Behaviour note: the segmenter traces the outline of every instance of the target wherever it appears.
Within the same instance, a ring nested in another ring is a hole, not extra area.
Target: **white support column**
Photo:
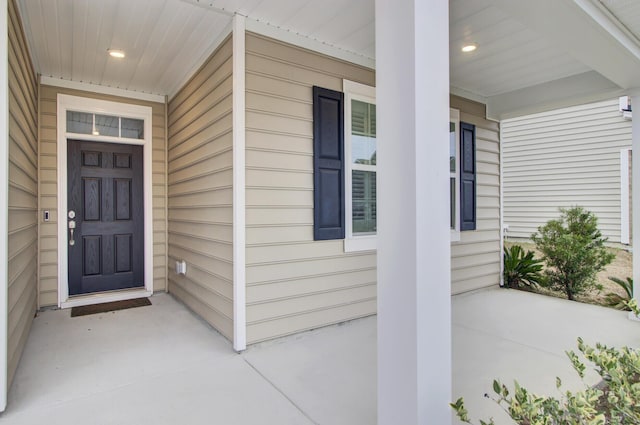
[[[376,61],[378,132],[378,221],[378,425],[451,424],[451,410],[448,404],[451,400],[451,309],[448,146],[449,96],[448,0],[376,0]]]
[[[640,246],[640,153],[640,120],[637,116],[640,112],[640,94],[632,95],[632,108],[637,108],[634,119],[632,119],[632,213],[632,233],[633,255],[633,269],[634,293],[634,298],[640,302],[640,249],[637,248]]]
[[[245,210],[245,76],[245,17],[240,15],[234,15],[232,27],[233,59],[233,95],[232,99],[233,121],[233,333],[233,347],[238,352],[246,349],[246,272],[245,249],[246,245]]]
[[[8,77],[8,4],[6,0],[0,0],[0,52],[3,52],[0,62],[0,158],[4,162],[0,169],[0,305],[0,412],[5,410],[7,401],[8,383],[8,290],[8,171],[9,146],[8,117],[9,110]]]

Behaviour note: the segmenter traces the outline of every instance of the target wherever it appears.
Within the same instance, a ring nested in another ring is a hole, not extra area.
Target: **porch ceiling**
[[[151,2],[147,0],[18,0],[36,71],[44,76],[160,95],[173,95],[208,56],[226,32],[234,13],[245,15],[252,23],[334,49],[363,63],[375,63],[374,0],[159,0]],[[487,103],[489,116],[496,119],[618,95],[640,86],[640,2],[630,0],[450,0],[450,55],[452,92]],[[108,48],[124,49],[127,56],[123,61],[107,57]],[[479,48],[471,54],[463,54],[460,49],[465,42],[475,42]]]
[[[640,39],[640,3],[636,0],[599,0],[602,6],[619,19],[622,25],[633,34],[636,39]]]

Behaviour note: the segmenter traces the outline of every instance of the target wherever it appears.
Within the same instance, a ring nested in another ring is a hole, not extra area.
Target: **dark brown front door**
[[[67,221],[68,241],[68,268],[69,296],[144,286],[144,227],[143,194],[143,146],[68,140],[68,210],[61,213],[60,219]]]

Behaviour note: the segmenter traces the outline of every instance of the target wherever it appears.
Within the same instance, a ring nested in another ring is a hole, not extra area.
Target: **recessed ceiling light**
[[[463,51],[461,52],[469,53],[475,51],[477,48],[478,47],[476,43],[468,43],[464,45],[463,46],[461,50]]]
[[[121,59],[125,57],[125,55],[124,51],[120,50],[113,49],[109,49],[108,52],[110,56],[116,58]]]

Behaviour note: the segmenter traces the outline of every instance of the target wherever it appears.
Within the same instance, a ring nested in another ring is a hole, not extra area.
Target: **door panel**
[[[141,146],[68,140],[68,211],[75,211],[75,218],[71,219],[64,211],[60,218],[76,222],[72,240],[69,228],[68,264],[69,268],[69,295],[77,295],[144,286],[144,253],[143,150]]]

